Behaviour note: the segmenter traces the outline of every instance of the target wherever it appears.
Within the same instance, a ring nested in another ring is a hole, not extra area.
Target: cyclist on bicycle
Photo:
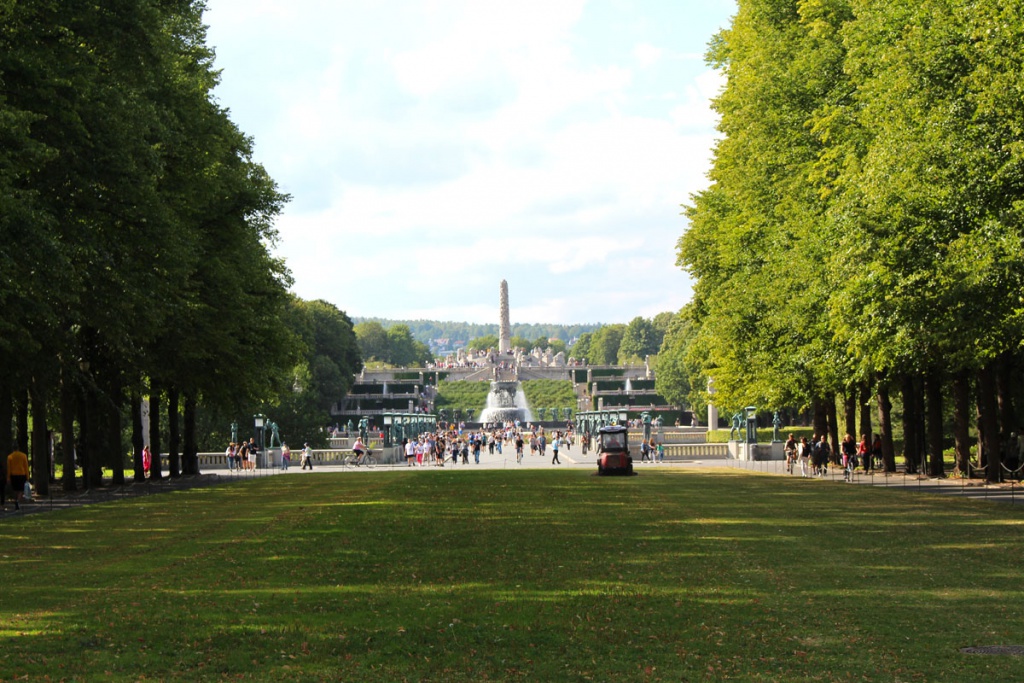
[[[362,441],[361,442],[361,437],[357,437],[355,442],[352,448],[353,452],[356,456],[356,466],[360,465],[363,461],[364,454],[366,453],[366,449]]]
[[[798,448],[797,443],[793,434],[789,434],[784,446],[784,450],[786,461],[786,472],[793,475],[794,465],[797,460],[798,454],[797,456]]]

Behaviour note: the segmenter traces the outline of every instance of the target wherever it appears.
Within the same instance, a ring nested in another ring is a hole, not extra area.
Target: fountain
[[[510,372],[501,368],[510,360],[506,357],[511,353],[511,330],[508,301],[508,288],[506,280],[502,280],[499,289],[499,350],[501,365],[493,368],[494,381],[491,381],[486,407],[479,416],[479,422],[486,424],[499,424],[518,421],[522,423],[532,422],[533,418],[524,393],[518,380],[515,368]]]
[[[491,381],[486,407],[480,415],[479,422],[486,424],[512,422],[518,420],[522,423],[531,422],[533,417],[527,403],[525,395],[518,380],[510,381]]]

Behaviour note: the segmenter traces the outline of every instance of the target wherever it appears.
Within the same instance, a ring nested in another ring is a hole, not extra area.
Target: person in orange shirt
[[[12,451],[7,457],[7,480],[13,488],[15,501],[15,510],[20,509],[20,503],[24,498],[24,486],[28,479],[29,469],[27,455],[18,449],[16,444]]]

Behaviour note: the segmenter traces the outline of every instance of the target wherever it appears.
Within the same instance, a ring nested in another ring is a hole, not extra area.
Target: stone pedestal
[[[769,444],[761,443],[748,443],[738,440],[729,440],[728,445],[729,457],[743,461],[751,461],[784,460],[784,442],[774,442]]]

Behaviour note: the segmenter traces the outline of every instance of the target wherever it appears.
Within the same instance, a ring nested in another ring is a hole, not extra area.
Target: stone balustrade
[[[345,457],[350,455],[354,452],[349,448],[313,449],[313,465],[342,465]],[[379,464],[405,463],[404,453],[400,453],[400,447],[381,448],[378,443],[371,443],[370,447]],[[226,460],[224,453],[207,453],[198,453],[200,469],[207,468],[223,469],[227,467]],[[281,464],[280,453],[280,448],[268,449],[271,456],[271,466],[279,468]],[[291,451],[291,467],[301,466],[301,449]]]

